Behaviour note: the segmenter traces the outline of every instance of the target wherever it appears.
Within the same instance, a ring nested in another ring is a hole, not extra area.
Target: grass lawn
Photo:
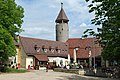
[[[2,72],[9,73],[21,73],[30,72],[27,70],[22,70],[11,68],[7,68]]]

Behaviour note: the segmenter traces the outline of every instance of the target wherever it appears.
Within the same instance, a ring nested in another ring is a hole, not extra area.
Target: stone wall
[[[69,36],[69,31],[68,24],[66,23],[57,23],[56,26],[56,41],[65,42],[68,40]]]

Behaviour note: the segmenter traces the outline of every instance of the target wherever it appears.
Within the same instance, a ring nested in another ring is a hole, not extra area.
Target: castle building
[[[18,42],[16,43],[15,43],[17,51],[17,54],[15,58],[16,61],[12,61],[20,67],[29,69],[28,68],[30,67],[31,68],[38,66],[39,66],[39,69],[44,68],[47,63],[48,63],[53,66],[58,66],[62,67],[67,65],[71,63],[76,63],[81,64],[87,67],[88,65],[93,66],[95,62],[98,66],[101,66],[101,48],[97,42],[97,44],[93,44],[95,43],[93,42],[97,40],[94,38],[88,38],[84,39],[78,38],[69,38],[69,29],[68,24],[69,20],[65,13],[64,9],[63,8],[63,3],[61,3],[61,9],[58,15],[56,21],[55,19],[56,25],[56,41],[47,40],[32,38],[19,36],[18,38]]]
[[[29,64],[31,66],[37,66],[39,65],[41,67],[45,67],[45,66],[48,62],[51,65],[60,66],[65,65],[63,66],[67,65],[67,61],[68,49],[68,44],[63,42],[55,41],[45,40],[33,38],[31,38],[19,36],[19,50],[20,48],[19,52],[20,56],[17,58],[20,59],[18,64],[20,64],[20,66],[24,68],[28,68]]]

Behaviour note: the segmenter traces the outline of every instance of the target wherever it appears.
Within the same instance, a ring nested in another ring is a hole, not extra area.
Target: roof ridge
[[[32,39],[39,40],[47,41],[52,42],[62,43],[66,44],[66,42],[55,41],[53,40],[48,40],[36,38],[28,37],[20,36],[20,37]]]
[[[68,38],[71,39],[83,39],[81,38]]]
[[[94,38],[69,38],[69,40],[74,39],[83,39],[81,40],[90,39],[96,39]]]

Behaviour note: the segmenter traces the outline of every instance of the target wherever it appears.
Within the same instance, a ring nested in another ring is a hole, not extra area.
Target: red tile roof
[[[79,48],[76,55],[77,55],[77,58],[87,58],[89,57],[88,53],[89,55],[89,52],[90,50],[92,55],[91,55],[93,58],[95,54],[95,56],[100,56],[101,54],[101,52],[102,48],[98,45],[100,44],[94,44],[94,40],[95,41],[97,40],[94,38],[88,38],[84,39],[78,38],[70,38],[66,43],[57,41],[44,40],[40,39],[32,38],[24,37],[20,37],[20,44],[23,48],[26,54],[29,55],[34,55],[39,53],[35,50],[34,46],[35,47],[36,44],[40,49],[39,55],[40,54],[44,54],[48,56],[53,56],[53,57],[57,56],[62,57],[67,57],[68,52],[69,53],[72,59],[73,57],[74,50],[76,47],[80,47]],[[47,52],[43,52],[42,50],[43,46],[46,50],[47,48]],[[59,53],[55,50],[58,49],[61,51]],[[49,50],[51,49],[50,48],[54,50],[53,52]],[[87,47],[91,47],[91,49],[85,48]]]
[[[77,55],[77,58],[88,58],[89,56],[89,54],[88,54],[90,50],[92,55],[90,56],[94,57],[94,55],[97,56],[101,55],[101,52],[102,48],[98,45],[100,44],[93,44],[96,42],[93,42],[97,40],[94,38],[88,38],[84,39],[78,38],[72,38],[67,41],[69,45],[69,53],[72,58],[73,58],[74,49],[77,47],[79,47],[79,48],[76,55]],[[85,47],[92,47],[88,49],[88,48]]]
[[[38,39],[34,38],[22,37],[20,35],[20,43],[24,50],[27,55],[33,55],[38,53],[35,49],[36,48],[34,48],[36,44],[39,49],[40,47],[40,52],[38,52],[41,54],[45,54],[49,56],[55,56],[60,55],[58,56],[66,57],[68,53],[68,44],[63,42],[54,41],[48,40]],[[42,48],[44,47],[46,50],[47,48],[47,52],[43,52]],[[59,53],[55,50],[58,49],[61,51]],[[53,52],[51,51],[50,50],[51,47],[54,51]]]
[[[41,54],[35,54],[37,55],[33,55],[40,61],[48,61],[48,59],[47,55]]]

